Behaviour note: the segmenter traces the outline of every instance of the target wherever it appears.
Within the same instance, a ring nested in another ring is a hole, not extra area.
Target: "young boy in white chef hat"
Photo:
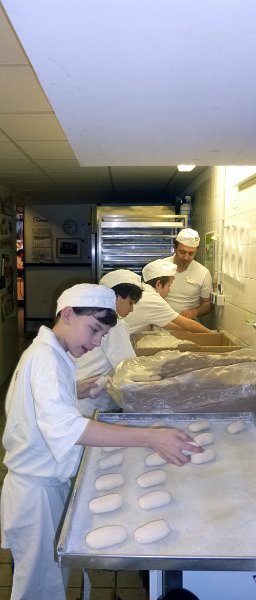
[[[171,262],[163,259],[158,259],[149,263],[143,268],[142,273],[144,284],[144,289],[142,298],[134,308],[133,314],[128,315],[125,319],[131,334],[147,329],[151,325],[173,330],[177,326],[188,331],[200,333],[209,332],[209,329],[198,323],[190,319],[180,315],[175,311],[166,303],[165,298],[169,292],[171,284],[176,275],[177,266]]]
[[[129,331],[123,317],[127,316],[132,311],[134,306],[140,299],[142,295],[142,288],[141,277],[137,274],[127,269],[117,269],[106,274],[100,279],[99,284],[104,285],[114,291],[116,296],[116,309],[118,316],[117,325],[111,328],[107,335],[103,337],[101,345],[88,354],[81,356],[76,362],[78,368],[77,373],[77,394],[80,401],[78,406],[84,416],[91,417],[96,408],[101,411],[116,410],[120,408],[113,400],[106,390],[107,380],[107,375],[122,361],[136,356],[130,340]],[[91,381],[91,388],[88,392],[88,387]],[[98,386],[97,381],[102,383]]]
[[[33,342],[23,354],[14,372],[6,398],[6,410],[7,420],[3,438],[3,445],[6,451],[4,459],[8,472],[4,480],[1,498],[1,515],[2,547],[11,549],[14,561],[14,570],[11,600],[45,600],[49,598],[56,600],[66,600],[65,586],[67,573],[58,567],[54,557],[54,543],[69,491],[71,477],[76,473],[84,446],[123,446],[150,447],[169,461],[180,466],[191,460],[182,451],[190,449],[191,438],[185,433],[175,429],[124,427],[89,420],[83,417],[77,408],[75,366],[68,353],[77,358],[100,344],[102,338],[117,321],[115,309],[116,297],[114,291],[104,286],[85,284],[78,284],[64,291],[57,301],[57,319],[52,331],[43,325]]]
[[[174,281],[165,299],[172,308],[181,315],[188,318],[193,319],[206,315],[212,310],[213,306],[210,301],[210,296],[212,289],[212,279],[209,270],[201,264],[195,260],[196,255],[200,242],[200,238],[198,232],[190,228],[185,228],[180,231],[175,240],[175,253],[172,257],[165,259],[176,265],[177,269]]]

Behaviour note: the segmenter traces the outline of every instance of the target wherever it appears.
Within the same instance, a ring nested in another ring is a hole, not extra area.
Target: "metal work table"
[[[137,498],[153,488],[143,490],[136,484],[136,477],[151,468],[145,466],[144,457],[151,452],[150,448],[123,448],[124,460],[121,466],[102,471],[96,463],[104,454],[102,448],[87,448],[82,459],[65,519],[57,549],[59,564],[65,566],[113,570],[150,570],[150,599],[155,600],[164,592],[172,588],[172,580],[182,580],[182,570],[250,571],[256,569],[256,474],[255,463],[256,441],[256,415],[252,413],[162,414],[101,413],[96,416],[100,421],[135,426],[149,426],[158,423],[168,427],[177,427],[187,432],[189,423],[206,418],[210,423],[210,428],[214,436],[215,461],[200,465],[187,464],[181,468],[167,463],[159,467],[166,472],[166,482],[159,487],[170,491],[172,499],[169,505],[147,511],[141,510],[137,503]],[[109,472],[121,472],[125,477],[124,486],[113,491],[123,494],[124,505],[115,512],[98,515],[89,512],[88,503],[90,499],[109,492],[97,492],[94,484],[96,477]],[[86,545],[85,536],[90,530],[107,524],[121,524],[127,528],[127,539],[121,544],[100,550],[92,550]],[[140,545],[133,539],[133,530],[147,522],[165,518],[170,524],[170,534],[158,542]],[[246,420],[246,431],[232,435],[226,432],[227,424],[239,418]]]

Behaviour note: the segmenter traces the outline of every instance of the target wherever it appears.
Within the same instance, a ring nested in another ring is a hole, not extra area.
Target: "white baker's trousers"
[[[31,477],[18,475],[9,471],[4,480],[1,499],[2,548],[10,548],[14,561],[14,573],[11,600],[48,600],[52,598],[56,600],[66,600],[65,589],[69,573],[67,569],[61,569],[56,561],[55,549],[56,543],[56,534],[60,524],[70,487],[69,482],[61,483],[56,479]]]

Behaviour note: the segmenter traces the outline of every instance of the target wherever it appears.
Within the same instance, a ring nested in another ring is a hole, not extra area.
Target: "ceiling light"
[[[178,170],[178,171],[183,172],[188,172],[192,171],[195,167],[195,165],[184,165],[186,164],[182,165],[182,164],[177,166]]]

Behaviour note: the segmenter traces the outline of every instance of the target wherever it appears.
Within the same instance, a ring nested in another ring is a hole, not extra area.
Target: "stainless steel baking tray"
[[[168,463],[159,468],[166,470],[167,478],[161,488],[170,490],[172,501],[167,507],[146,511],[139,509],[137,502],[139,496],[153,488],[142,490],[138,488],[136,477],[151,468],[145,466],[144,457],[152,451],[148,448],[124,448],[124,461],[121,466],[102,471],[96,463],[104,454],[102,448],[87,448],[81,463],[65,518],[57,549],[59,564],[87,568],[119,569],[200,570],[256,570],[256,414],[251,412],[239,413],[178,414],[123,414],[101,413],[95,418],[110,423],[123,423],[130,426],[149,426],[158,422],[170,427],[177,427],[187,431],[189,423],[193,420],[208,419],[214,437],[215,461],[202,465],[185,464],[181,469]],[[114,512],[103,515],[92,514],[88,509],[88,500],[102,494],[95,490],[95,477],[110,472],[122,472],[125,476],[125,485],[116,491],[123,494],[124,502],[122,507]],[[86,545],[85,536],[90,530],[108,524],[123,524],[127,530],[127,538],[124,543],[101,550],[93,551]],[[140,545],[133,539],[133,530],[147,522],[162,518],[168,520],[171,528],[169,536],[157,543]],[[230,421],[240,418],[246,420],[246,431],[233,435],[227,434],[226,427]]]

